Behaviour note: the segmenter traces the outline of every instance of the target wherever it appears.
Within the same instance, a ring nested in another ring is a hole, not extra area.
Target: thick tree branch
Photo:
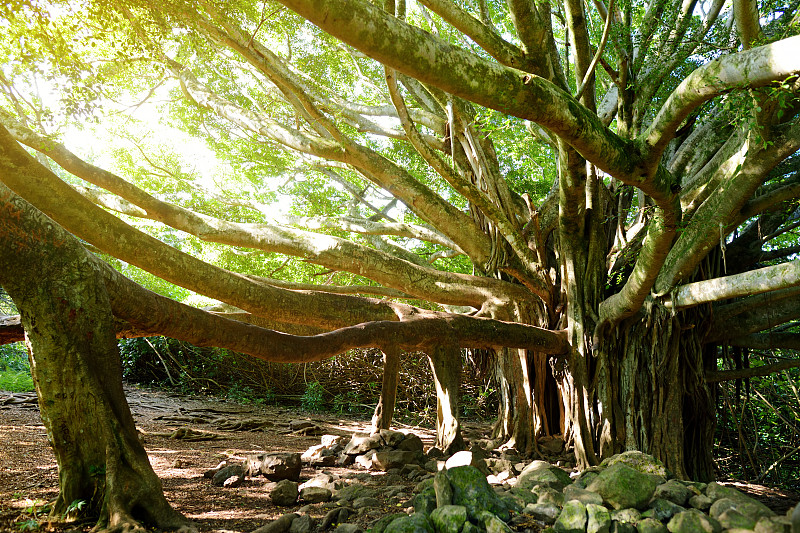
[[[800,318],[800,300],[797,295],[797,288],[785,290],[787,294],[794,292],[794,296],[780,298],[777,294],[775,298],[771,298],[772,293],[766,293],[747,298],[753,303],[761,303],[758,307],[738,313],[724,319],[714,318],[712,325],[704,341],[706,343],[726,341],[728,339],[742,336],[767,330],[793,320]],[[728,305],[736,306],[736,303]]]
[[[684,309],[706,303],[738,297],[758,294],[800,285],[800,259],[785,263],[729,276],[691,283],[678,287],[665,298],[665,305],[677,310]]]
[[[722,371],[706,371],[704,377],[705,381],[709,383],[756,377],[765,376],[788,369],[800,367],[800,359],[794,359],[771,364],[743,369]]]
[[[727,341],[729,345],[760,350],[782,349],[787,350],[800,350],[800,333],[782,332],[769,332],[767,333],[760,333],[731,339]]]
[[[649,157],[655,161],[659,160],[669,142],[683,121],[697,106],[714,97],[734,89],[762,87],[800,74],[800,35],[716,59],[692,72],[671,94],[662,106],[652,123],[641,137],[646,146]]]

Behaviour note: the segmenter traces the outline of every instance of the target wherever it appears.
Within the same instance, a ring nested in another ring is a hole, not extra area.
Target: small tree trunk
[[[384,359],[381,393],[372,418],[372,425],[373,431],[390,428],[395,407],[398,380],[399,366],[401,350],[395,347],[383,349]]]
[[[73,237],[0,183],[0,282],[19,308],[32,361],[31,369],[39,398],[41,414],[58,462],[60,492],[51,514],[60,518],[71,503],[83,500],[99,517],[96,530],[124,531],[138,528],[140,519],[161,529],[191,529],[190,523],[170,506],[164,497],[161,485],[138,438],[133,419],[122,390],[122,371],[109,299],[87,251]]]
[[[451,454],[461,450],[465,447],[460,427],[458,412],[461,376],[461,350],[456,346],[444,346],[440,345],[428,350],[437,393],[437,435],[436,446],[443,450],[445,454]]]

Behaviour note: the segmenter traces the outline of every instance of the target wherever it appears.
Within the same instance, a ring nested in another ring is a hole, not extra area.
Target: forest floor
[[[292,433],[290,423],[297,420],[308,420],[320,427],[325,434],[346,435],[367,431],[369,420],[340,417],[332,413],[308,413],[293,407],[243,405],[204,397],[189,397],[162,391],[126,387],[126,392],[136,423],[142,434],[153,468],[162,481],[167,499],[177,510],[193,521],[200,532],[249,532],[282,515],[301,507],[276,507],[267,496],[270,482],[264,477],[249,478],[238,488],[215,487],[202,474],[227,459],[240,460],[246,455],[270,452],[303,452],[320,441],[320,436]],[[89,531],[93,523],[47,523],[45,511],[58,494],[58,474],[55,459],[47,440],[34,395],[0,393],[0,531]],[[763,501],[777,512],[783,513],[798,500],[798,495],[778,488],[742,483],[729,484]],[[386,474],[366,471],[354,466],[349,468],[325,467],[325,471],[346,478],[358,478],[361,483],[380,486]],[[364,527],[380,516],[404,509],[386,503],[356,517],[354,521]],[[466,438],[484,438],[490,429],[488,424],[465,422]],[[435,436],[431,429],[401,426],[396,429],[415,432],[429,448]],[[211,440],[195,441],[169,437],[180,428],[188,428]],[[232,426],[238,422],[265,424],[260,430],[219,430],[216,426]],[[328,510],[317,504],[307,512],[320,520]],[[300,479],[309,479],[324,469],[304,468]],[[409,492],[416,483],[407,482]]]

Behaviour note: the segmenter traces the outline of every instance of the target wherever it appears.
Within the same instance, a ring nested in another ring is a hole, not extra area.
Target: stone
[[[394,468],[400,468],[411,463],[415,463],[419,460],[417,453],[403,450],[376,451],[372,459],[372,465],[374,469],[382,471],[387,471]]]
[[[381,429],[377,432],[385,445],[393,448],[398,446],[406,437],[406,434],[400,431],[388,429]]]
[[[487,533],[512,533],[511,528],[503,521],[495,515],[485,511],[482,515],[482,521]]]
[[[510,489],[510,493],[521,501],[523,505],[534,504],[538,503],[538,495],[529,490],[525,490],[517,487],[513,487]]]
[[[407,516],[406,513],[402,513],[398,512],[380,518],[375,521],[369,526],[368,531],[371,533],[383,533],[390,523],[396,519]]]
[[[453,499],[453,490],[448,477],[444,470],[436,473],[433,479],[433,484],[436,500],[436,506],[439,507],[452,505]]]
[[[530,515],[537,520],[544,522],[546,524],[553,524],[556,520],[561,512],[559,508],[552,504],[529,503],[525,506],[524,511],[525,513]]]
[[[413,497],[412,504],[416,513],[419,513],[427,516],[435,509],[437,508],[436,494],[434,488],[431,486],[420,492]]]
[[[582,502],[585,504],[594,503],[592,504],[602,505],[603,499],[599,494],[573,485],[569,485],[563,490],[564,500],[567,502],[571,500],[577,500]]]
[[[610,513],[612,520],[616,522],[625,523],[636,524],[642,517],[641,513],[635,509],[630,508],[628,509],[623,509],[615,510]]]
[[[504,521],[508,521],[510,517],[508,511],[503,503],[487,482],[485,477],[477,468],[470,466],[459,466],[445,471],[453,490],[453,504],[466,506],[470,519],[476,519],[481,512],[486,511],[493,513]]]
[[[268,454],[250,455],[246,457],[245,466],[245,474],[251,477],[262,475],[271,481],[277,481],[286,480],[299,481],[301,471],[302,467],[301,454],[297,453],[270,453]]]
[[[489,470],[483,457],[471,451],[463,450],[452,455],[445,463],[445,468],[448,469],[454,468],[460,466],[472,466],[478,468],[485,475],[489,475]]]
[[[769,517],[763,517],[759,519],[754,529],[755,533],[794,533],[792,530],[791,518],[784,516],[771,516]]]
[[[544,436],[539,439],[538,442],[539,445],[545,453],[552,455],[557,455],[561,453],[564,448],[564,440],[560,437]]]
[[[420,437],[412,433],[408,433],[405,437],[397,446],[397,449],[402,450],[414,452],[423,452],[424,448],[424,445]]]
[[[453,505],[443,505],[434,510],[430,515],[430,521],[433,525],[437,533],[459,533],[461,529],[467,520],[467,511],[465,507]]]
[[[273,504],[280,506],[289,506],[296,503],[299,493],[298,486],[299,484],[290,480],[280,480],[270,492],[269,496]]]
[[[667,525],[667,529],[672,533],[720,533],[722,528],[718,521],[695,509],[691,509],[674,515]]]
[[[367,454],[355,456],[354,464],[368,470],[372,469],[374,462],[373,460],[374,454],[370,454],[369,451]]]
[[[740,497],[732,494],[733,498],[725,497],[718,499],[713,503],[708,511],[709,515],[717,519],[728,510],[735,510],[746,516],[750,517],[756,521],[762,517],[769,516],[773,516],[774,512],[761,503],[740,493]]]
[[[666,479],[670,476],[662,462],[649,455],[639,451],[627,451],[608,458],[602,461],[600,466],[608,468],[616,464],[623,463],[637,471],[644,474],[649,474]]]
[[[326,434],[321,436],[321,445],[330,447],[337,446],[344,446],[344,443],[347,439],[347,437],[339,435],[334,435]]]
[[[587,516],[586,533],[609,533],[611,524],[611,517],[609,511],[604,506],[591,503],[586,504]]]
[[[213,474],[212,481],[212,485],[220,487],[224,487],[239,486],[244,479],[245,472],[241,464],[233,464],[232,465],[226,466],[218,470]]]
[[[312,478],[305,482],[299,485],[299,488],[302,492],[302,489],[311,487],[324,488],[333,491],[336,489],[336,484],[334,478],[330,475],[325,473],[321,473],[316,475]]]
[[[747,513],[737,506],[737,510],[741,511],[746,515],[755,517],[768,516],[774,516],[775,513],[762,503],[733,488],[723,486],[716,482],[712,482],[707,485],[705,493],[716,504],[718,500],[725,499],[732,500],[740,504],[746,503]],[[714,509],[713,503],[710,512]]]
[[[349,508],[343,507],[339,507],[328,511],[322,520],[319,527],[320,530],[325,531],[335,524],[340,524],[346,522],[352,512]]]
[[[380,435],[362,435],[354,434],[345,447],[343,453],[347,455],[354,456],[360,455],[372,449],[380,448],[383,444]]]
[[[561,513],[553,526],[554,531],[566,533],[582,533],[586,531],[587,519],[587,513],[586,506],[581,502],[577,500],[572,500],[565,503]]]
[[[537,503],[552,504],[562,508],[565,503],[565,498],[563,492],[557,490],[549,487],[544,487],[537,491],[538,495]]]
[[[300,460],[313,466],[331,466],[335,465],[339,451],[325,445],[321,444],[320,445],[310,446],[301,456]]]
[[[344,487],[343,487],[336,492],[336,499],[350,502],[360,497],[377,497],[377,490],[357,483],[353,483]]]
[[[299,516],[292,521],[289,533],[310,533],[314,529],[315,523],[314,519],[308,514],[304,514]]]
[[[305,430],[313,429],[317,429],[320,427],[309,420],[301,420],[299,419],[290,421],[289,426],[291,431],[294,432]]]
[[[723,528],[728,529],[737,528],[750,529],[754,529],[756,525],[757,519],[753,517],[747,516],[734,508],[729,508],[716,517]]]
[[[637,533],[636,526],[630,523],[626,522],[612,522],[610,530],[610,533]]]
[[[692,490],[676,479],[671,479],[657,487],[653,497],[667,500],[680,506],[686,506],[687,502],[694,494]]]
[[[563,470],[544,461],[537,460],[526,466],[519,474],[516,486],[529,489],[535,485],[547,485],[559,491],[573,482],[568,473]]]
[[[654,518],[644,518],[636,524],[636,528],[638,533],[668,533],[667,527],[660,521]]]
[[[355,499],[352,504],[353,508],[357,510],[367,508],[379,507],[381,505],[379,500],[376,498],[368,496],[364,496]]]
[[[572,484],[573,485],[579,488],[586,488],[598,475],[601,470],[596,467],[592,467],[585,470],[579,474]]]
[[[250,533],[288,533],[292,523],[299,515],[295,513],[287,513],[265,525],[260,527]]]
[[[362,533],[363,529],[356,524],[348,523],[341,523],[334,531],[337,533]]]
[[[327,502],[332,499],[332,492],[330,489],[322,487],[315,487],[304,487],[299,490],[299,498],[304,502],[313,504]]]
[[[703,511],[708,511],[713,503],[712,499],[703,494],[691,496],[689,500],[689,505],[693,508]]]
[[[668,500],[660,498],[657,498],[652,500],[648,506],[648,510],[642,515],[646,517],[651,517],[657,520],[664,522],[668,521],[673,516],[678,513],[686,510],[685,508]]]
[[[426,515],[418,513],[397,518],[388,525],[384,531],[384,533],[435,533],[433,526]]]
[[[629,508],[643,509],[650,500],[657,485],[652,476],[640,472],[622,462],[618,462],[603,470],[586,489],[600,494],[604,501],[616,509]]]
[[[461,533],[485,533],[482,529],[475,525],[470,522],[466,522],[462,528]]]

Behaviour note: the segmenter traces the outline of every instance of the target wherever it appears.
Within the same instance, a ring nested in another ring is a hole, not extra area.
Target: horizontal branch
[[[748,296],[790,287],[800,285],[800,260],[793,261],[733,275],[686,284],[678,287],[664,298],[664,304],[677,310],[692,307],[706,303],[744,296]]]
[[[728,345],[761,350],[777,349],[800,350],[800,333],[776,332],[768,332],[733,338],[727,341]]]
[[[792,359],[762,366],[743,369],[722,371],[706,371],[704,377],[705,381],[709,383],[764,376],[788,369],[800,367],[800,359]]]

